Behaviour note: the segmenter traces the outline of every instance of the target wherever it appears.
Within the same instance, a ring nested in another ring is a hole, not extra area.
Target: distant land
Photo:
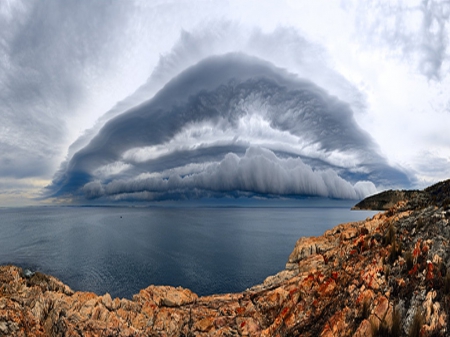
[[[107,294],[101,296],[87,292],[75,292],[54,277],[12,266],[0,266],[0,335],[13,336],[274,336],[447,336],[450,329],[449,303],[450,298],[450,179],[420,191],[387,191],[363,200],[354,209],[391,208],[363,221],[337,225],[318,237],[301,237],[289,257],[284,270],[243,292],[200,297],[188,289],[165,286],[150,286],[133,296],[133,300],[114,298]]]
[[[416,199],[423,203],[431,202],[436,202],[450,204],[450,180],[446,180],[446,181],[433,185],[423,190],[388,190],[366,198],[355,205],[352,209],[355,210],[388,210],[400,201]]]

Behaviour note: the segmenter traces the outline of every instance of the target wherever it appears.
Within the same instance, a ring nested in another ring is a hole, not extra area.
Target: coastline
[[[20,268],[12,266],[0,266],[0,333],[13,336],[281,336],[301,335],[306,336],[374,336],[382,333],[394,335],[411,335],[411,329],[417,329],[421,336],[444,336],[448,330],[449,320],[446,303],[450,298],[450,278],[446,263],[450,256],[447,248],[450,243],[450,207],[436,198],[437,202],[414,199],[401,201],[387,211],[364,221],[341,224],[316,237],[302,237],[297,241],[284,270],[243,292],[199,297],[188,289],[165,286],[149,286],[133,296],[132,300],[113,298],[108,294],[100,296],[87,292],[75,292],[54,277],[38,273],[26,276]]]

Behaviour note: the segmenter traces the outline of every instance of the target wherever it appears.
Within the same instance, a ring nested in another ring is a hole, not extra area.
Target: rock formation
[[[351,210],[388,210],[400,201],[405,200],[416,198],[420,196],[424,196],[426,192],[422,191],[412,190],[414,191],[406,190],[388,190],[366,198],[355,205]]]
[[[443,205],[444,204],[450,204],[450,180],[446,180],[446,181],[435,184],[423,190],[388,190],[366,198],[357,204],[351,209],[356,210],[388,210],[400,201],[413,200],[416,204],[420,203],[424,205],[431,203]]]
[[[447,269],[450,256],[450,224],[449,181],[428,188],[424,193],[412,194],[385,212],[363,221],[339,225],[319,237],[299,238],[284,270],[242,293],[199,297],[188,289],[165,286],[150,286],[136,294],[132,300],[113,298],[108,294],[101,296],[86,292],[75,292],[55,278],[39,273],[27,273],[15,266],[0,266],[0,335],[11,336],[445,336],[449,334],[450,314],[450,273]]]

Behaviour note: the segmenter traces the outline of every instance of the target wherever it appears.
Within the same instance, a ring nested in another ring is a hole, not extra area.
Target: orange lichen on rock
[[[325,232],[322,236],[299,239],[288,259],[285,270],[267,278],[263,283],[240,293],[214,295],[200,297],[188,289],[165,286],[149,286],[133,296],[133,300],[113,298],[108,294],[101,296],[86,292],[75,292],[55,278],[39,273],[26,276],[20,268],[13,266],[0,266],[0,336],[266,336],[345,336],[408,335],[414,327],[423,336],[444,336],[448,335],[449,319],[447,315],[449,306],[450,277],[446,276],[450,254],[448,247],[450,208],[439,204],[432,204],[431,200],[448,200],[439,196],[427,199],[425,194],[413,193],[417,198],[398,203],[385,212],[364,221],[342,224]],[[422,313],[422,319],[414,319],[416,313]]]

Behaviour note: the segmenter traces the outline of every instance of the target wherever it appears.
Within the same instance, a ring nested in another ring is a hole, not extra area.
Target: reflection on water
[[[101,294],[108,292],[113,296],[129,297],[151,284],[161,284],[187,287],[200,295],[217,293],[241,291],[264,280],[268,276],[282,270],[297,239],[302,236],[320,235],[326,230],[340,223],[365,219],[375,212],[353,212],[349,211],[350,204],[325,205],[328,207],[274,208],[114,208],[109,207],[81,208],[57,207],[9,209],[0,209],[0,264],[11,263],[54,275],[76,290],[92,291]]]

